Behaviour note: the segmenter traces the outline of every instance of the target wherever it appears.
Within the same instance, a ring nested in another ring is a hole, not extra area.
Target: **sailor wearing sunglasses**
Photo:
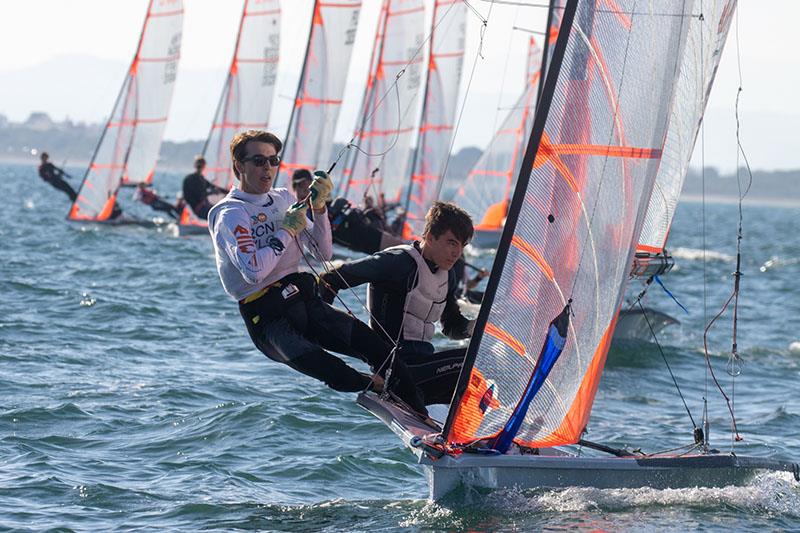
[[[384,374],[391,351],[389,344],[362,322],[322,301],[319,295],[316,277],[299,271],[303,245],[318,258],[328,260],[332,254],[332,238],[326,207],[333,187],[330,177],[323,171],[315,172],[308,199],[299,201],[285,188],[271,188],[280,163],[281,140],[269,132],[250,130],[236,135],[231,143],[231,159],[239,185],[211,209],[208,220],[214,246],[218,272],[225,291],[236,300],[252,341],[267,357],[324,382],[337,391],[357,392],[370,387],[381,389],[384,383],[381,375],[370,376],[357,371],[326,350],[346,354],[367,361],[374,371]],[[393,367],[394,391],[422,415],[427,416],[421,395],[403,364]],[[313,224],[306,217],[309,202],[315,215]]]

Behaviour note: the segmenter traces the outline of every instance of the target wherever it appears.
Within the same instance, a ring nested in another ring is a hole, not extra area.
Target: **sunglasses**
[[[261,154],[258,154],[241,159],[241,163],[252,162],[253,166],[260,167],[264,167],[268,162],[271,167],[276,167],[280,164],[281,160],[279,156],[275,155],[269,156],[265,156]]]

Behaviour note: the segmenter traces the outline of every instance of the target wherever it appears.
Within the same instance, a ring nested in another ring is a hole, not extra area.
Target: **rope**
[[[638,305],[646,322],[661,356],[666,366],[672,380],[689,417],[694,430],[697,431],[697,426],[676,379],[665,354],[645,310],[639,300]]]

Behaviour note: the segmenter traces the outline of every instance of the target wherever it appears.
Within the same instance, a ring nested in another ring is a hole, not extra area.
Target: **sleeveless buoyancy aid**
[[[435,323],[439,321],[444,310],[448,291],[449,272],[442,269],[432,272],[419,250],[414,245],[400,245],[390,249],[401,249],[411,256],[417,264],[417,281],[415,287],[407,294],[403,322],[402,339],[407,340],[430,342],[435,334]]]

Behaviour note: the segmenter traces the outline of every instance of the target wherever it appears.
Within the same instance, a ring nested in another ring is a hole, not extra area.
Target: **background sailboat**
[[[344,169],[340,196],[344,196],[353,204],[359,204],[366,193],[377,199],[379,194],[384,194],[387,202],[400,202],[402,192],[407,183],[410,144],[415,131],[421,82],[421,64],[424,58],[419,51],[424,39],[424,4],[422,0],[384,0],[378,24],[365,96],[362,103],[359,124],[353,142],[359,149],[351,148]],[[401,70],[402,75],[393,89],[392,86]]]
[[[67,219],[101,222],[108,221],[118,215],[117,197],[120,186],[152,182],[155,167],[170,106],[179,61],[183,18],[183,5],[181,0],[166,2],[150,0],[136,52],[109,119],[106,124]]]
[[[207,162],[206,179],[221,188],[230,189],[235,183],[230,156],[230,142],[235,134],[245,129],[267,129],[277,77],[280,40],[280,0],[245,0],[232,60],[210,131],[203,148],[203,155]],[[188,205],[181,214],[180,233],[207,232],[207,223],[194,215]]]
[[[277,186],[284,180],[290,181],[293,170],[304,168],[312,171],[330,166],[334,135],[345,86],[351,54],[358,24],[361,0],[342,0],[332,3],[315,0],[312,15],[307,48],[282,153],[281,172],[274,178]]]
[[[459,0],[435,0],[432,20],[430,48],[424,97],[416,147],[413,157],[410,179],[403,199],[406,221],[403,237],[407,239],[422,233],[425,212],[438,197],[443,173],[449,154],[458,99],[458,94],[462,71],[466,28],[466,5]]]

